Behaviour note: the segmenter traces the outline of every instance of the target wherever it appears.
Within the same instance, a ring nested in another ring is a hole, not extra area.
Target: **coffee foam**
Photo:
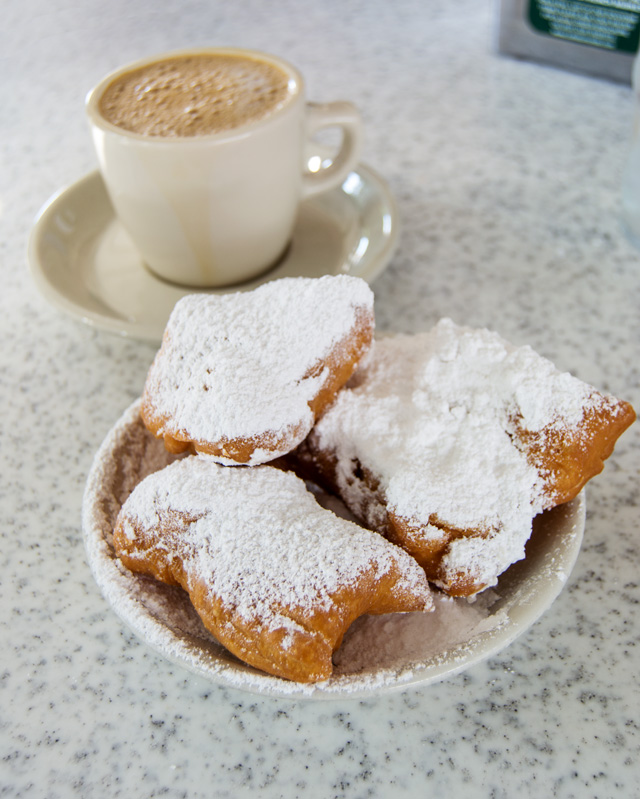
[[[264,118],[285,104],[290,97],[288,74],[272,63],[243,55],[197,53],[192,55],[169,57],[132,70],[117,77],[109,84],[99,101],[100,114],[110,123],[125,130],[143,135],[176,138],[200,136],[230,130]]]

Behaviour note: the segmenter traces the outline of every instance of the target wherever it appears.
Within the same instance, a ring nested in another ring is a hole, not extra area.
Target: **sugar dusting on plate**
[[[487,590],[473,603],[438,593],[434,595],[435,611],[430,614],[394,614],[379,616],[365,616],[353,623],[334,659],[337,674],[362,672],[373,667],[388,670],[401,668],[410,663],[420,663],[433,658],[480,633],[494,628],[507,622],[506,614],[490,615],[492,606],[500,597],[494,590]]]

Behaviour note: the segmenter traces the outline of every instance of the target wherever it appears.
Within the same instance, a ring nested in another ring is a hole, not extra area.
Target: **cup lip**
[[[249,48],[204,46],[179,49],[156,53],[118,67],[107,74],[87,93],[85,101],[85,110],[92,126],[101,130],[115,134],[123,138],[156,145],[175,146],[204,142],[236,139],[262,127],[267,126],[288,113],[304,95],[304,80],[299,70],[290,63],[279,56]],[[121,75],[165,59],[179,58],[199,54],[210,55],[234,55],[266,61],[278,67],[289,75],[289,81],[291,96],[289,100],[265,118],[252,121],[231,129],[202,135],[168,137],[134,132],[115,125],[104,118],[99,109],[99,101],[106,88]]]

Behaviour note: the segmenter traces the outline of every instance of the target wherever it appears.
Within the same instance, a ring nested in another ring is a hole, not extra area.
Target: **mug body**
[[[147,266],[163,279],[194,287],[224,286],[251,279],[271,267],[281,257],[291,239],[302,191],[305,109],[304,86],[299,72],[283,60],[251,51],[224,49],[187,51],[191,54],[236,54],[273,63],[288,76],[288,96],[285,102],[266,116],[229,130],[187,137],[164,137],[133,133],[108,122],[100,113],[99,102],[104,91],[119,75],[145,65],[185,54],[182,50],[132,64],[106,77],[88,96],[86,106],[102,176],[118,218],[128,232]]]

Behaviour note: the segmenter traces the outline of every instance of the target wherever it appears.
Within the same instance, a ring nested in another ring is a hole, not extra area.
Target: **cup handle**
[[[326,127],[340,127],[344,133],[340,149],[333,159],[331,164],[314,172],[306,171],[303,175],[302,193],[305,197],[337,187],[355,166],[359,156],[362,140],[362,122],[359,112],[353,104],[343,101],[321,104],[308,102],[306,106],[307,135],[309,139],[319,130]]]

